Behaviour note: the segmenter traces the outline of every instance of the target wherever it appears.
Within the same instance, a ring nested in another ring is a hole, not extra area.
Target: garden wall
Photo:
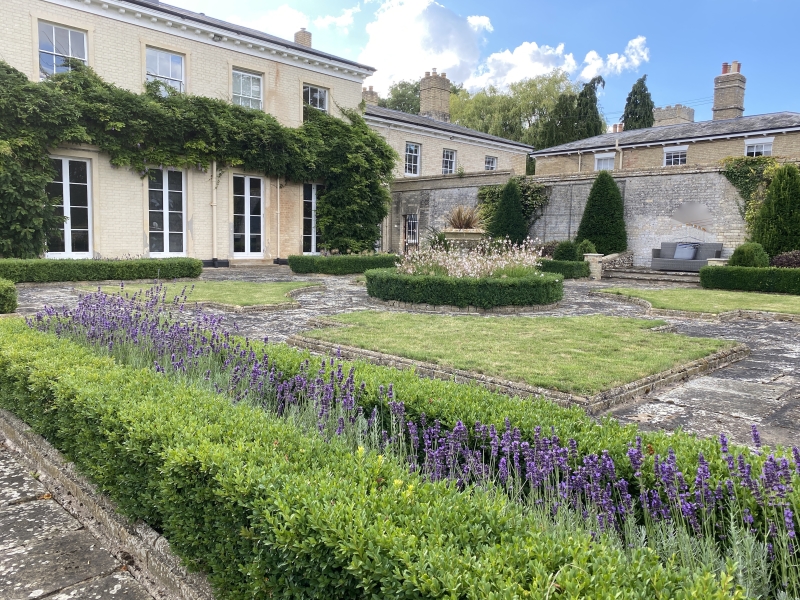
[[[741,200],[738,193],[717,168],[692,168],[676,171],[663,169],[613,174],[623,196],[629,250],[634,252],[634,266],[650,266],[651,248],[658,248],[663,241],[702,241],[723,243],[723,257],[729,257],[734,248],[745,240],[745,224],[740,214],[738,204]],[[530,234],[545,241],[572,239],[576,234],[596,173],[578,175],[533,178],[547,186],[550,200],[542,216],[533,226]],[[689,227],[671,217],[684,202],[700,202],[707,208],[711,218],[701,223],[705,230]]]

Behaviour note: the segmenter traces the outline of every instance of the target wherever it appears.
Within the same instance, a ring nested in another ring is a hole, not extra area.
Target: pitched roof
[[[544,156],[605,149],[622,148],[670,143],[688,142],[698,140],[731,137],[742,137],[749,135],[800,129],[800,113],[792,112],[779,112],[767,114],[748,116],[729,119],[653,127],[605,134],[533,152],[533,156]]]
[[[427,117],[407,113],[400,111],[367,104],[365,111],[365,116],[391,121],[402,124],[438,130],[444,133],[449,133],[516,147],[530,153],[534,148],[527,144],[488,134],[456,124],[440,121]]]

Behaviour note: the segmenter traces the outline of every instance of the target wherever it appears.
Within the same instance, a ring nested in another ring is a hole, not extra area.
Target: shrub
[[[576,261],[580,260],[579,257],[577,248],[578,248],[577,244],[572,241],[566,240],[558,243],[553,252],[553,259],[560,261]]]
[[[202,273],[202,261],[190,258],[170,258],[164,259],[104,260],[91,259],[73,260],[41,259],[0,259],[0,277],[8,279],[16,283],[29,282],[93,281],[116,280],[195,278]]]
[[[759,209],[753,224],[752,237],[753,241],[761,244],[769,256],[775,256],[782,253],[800,249],[800,172],[794,164],[786,164],[777,169],[769,186],[763,203]]]
[[[369,295],[386,301],[393,300],[404,302],[428,304],[437,306],[446,305],[461,307],[473,306],[485,309],[501,306],[521,306],[550,304],[560,301],[563,296],[563,279],[555,274],[536,274],[528,277],[510,278],[488,277],[477,278],[467,277],[460,278],[434,275],[410,275],[398,273],[394,268],[366,271],[367,291]]]
[[[13,282],[6,279],[0,279],[0,314],[9,314],[14,312],[17,307],[17,293],[16,288]]]
[[[578,244],[577,249],[578,260],[583,260],[584,254],[593,254],[597,253],[594,243],[587,239],[585,239]]]
[[[457,206],[449,212],[446,218],[447,226],[454,229],[476,229],[482,227],[482,221],[480,213],[478,209],[474,207],[461,206]]]
[[[374,254],[372,255],[340,255],[326,256],[304,255],[289,255],[288,262],[292,272],[299,274],[315,273],[339,275],[362,273],[369,269],[394,267],[399,258],[396,254]]]
[[[511,272],[534,271],[538,265],[540,259],[539,248],[529,239],[518,245],[512,243],[509,238],[499,239],[488,239],[484,238],[475,245],[467,248],[460,248],[454,243],[457,251],[451,251],[449,246],[439,247],[431,246],[418,251],[408,253],[401,258],[397,268],[397,272],[412,275],[438,275],[454,277],[470,277],[474,278],[498,276],[504,273],[508,276]]]
[[[618,186],[609,172],[601,171],[592,186],[577,234],[577,241],[589,240],[593,242],[598,253],[606,255],[627,250],[627,237],[624,216],[624,208],[622,199]]]
[[[768,267],[770,263],[770,259],[761,244],[753,242],[750,242],[739,245],[734,251],[728,262],[728,266],[753,267]]]
[[[729,266],[721,267],[711,267],[707,266],[700,269],[700,278],[703,288],[790,294],[796,295],[800,294],[800,270],[771,267],[762,268]]]
[[[780,254],[772,258],[769,264],[774,267],[789,268],[800,268],[800,250],[794,250],[796,251],[787,252]]]
[[[556,247],[561,243],[555,240],[551,240],[551,241],[543,243],[541,246],[541,253],[542,257],[548,257],[552,258]]]
[[[590,273],[589,263],[585,261],[542,260],[539,264],[538,269],[543,272],[561,274],[566,279],[571,279],[589,277]]]
[[[521,244],[528,235],[528,224],[524,217],[522,208],[520,187],[515,179],[510,179],[503,188],[500,200],[487,227],[487,232],[491,237],[500,239],[508,237],[514,244]]]

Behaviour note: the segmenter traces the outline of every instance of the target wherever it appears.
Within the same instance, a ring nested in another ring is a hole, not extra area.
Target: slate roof
[[[144,7],[152,8],[168,14],[195,22],[224,29],[236,34],[249,36],[269,43],[281,45],[289,50],[312,54],[328,60],[332,60],[374,72],[375,68],[320,51],[267,33],[206,16],[205,14],[191,11],[154,0],[126,0],[129,2]]]
[[[613,148],[617,146],[624,148],[651,144],[678,143],[685,141],[722,137],[742,137],[748,134],[762,134],[792,129],[800,129],[800,113],[792,112],[779,112],[767,114],[748,116],[730,119],[671,125],[604,134],[533,152],[533,156],[544,156]]]
[[[397,122],[403,124],[418,126],[441,131],[445,133],[451,133],[497,143],[513,146],[525,151],[530,152],[534,150],[533,146],[478,131],[452,123],[444,122],[430,118],[372,105],[367,105],[365,111],[366,117],[373,117]]]

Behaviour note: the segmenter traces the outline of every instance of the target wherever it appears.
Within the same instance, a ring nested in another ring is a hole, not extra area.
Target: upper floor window
[[[245,72],[234,70],[232,83],[233,103],[243,106],[260,110],[262,107],[262,76]]]
[[[328,113],[328,90],[318,87],[306,84],[303,85],[303,103]]]
[[[595,171],[599,171],[604,170],[610,171],[614,170],[615,157],[614,153],[607,153],[603,154],[595,154]]]
[[[490,171],[497,170],[497,164],[498,160],[497,157],[489,156],[485,156],[485,170]]]
[[[765,156],[771,156],[774,138],[770,137],[771,138],[762,138],[745,140],[745,155],[750,157]]]
[[[456,150],[444,149],[442,159],[442,174],[452,174],[455,172],[456,154]]]
[[[405,174],[410,175],[419,175],[420,169],[420,145],[418,144],[406,142],[405,159]]]
[[[48,23],[38,22],[39,46],[39,58],[40,78],[44,78],[55,73],[68,72],[70,68],[67,62],[70,58],[79,60],[87,65],[87,55],[86,34],[83,32]]]
[[[664,148],[664,166],[673,166],[686,165],[687,159],[687,146],[681,146],[677,147]]]
[[[147,81],[161,81],[180,92],[184,92],[184,56],[166,51],[148,47],[146,50],[146,59]]]

